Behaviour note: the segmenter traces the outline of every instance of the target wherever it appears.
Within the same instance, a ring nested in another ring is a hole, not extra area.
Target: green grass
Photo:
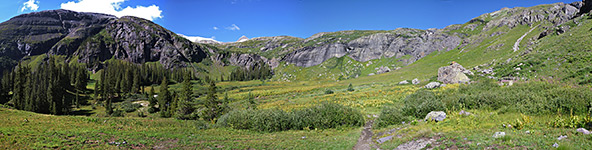
[[[186,121],[158,118],[122,118],[44,115],[4,108],[0,108],[0,115],[1,119],[0,126],[0,149],[43,149],[47,148],[56,149],[105,149],[134,148],[148,149],[157,148],[188,149],[246,149],[250,148],[259,149],[346,149],[352,148],[359,135],[359,130],[355,128],[348,128],[321,130],[299,131],[288,131],[269,133],[264,133],[245,130],[238,130],[222,128],[200,129],[204,124],[197,121]],[[124,142],[128,143],[119,147],[115,145],[109,145],[110,142]]]
[[[467,110],[475,115],[473,116],[464,116],[458,115],[458,111],[453,111],[447,112],[447,119],[441,122],[436,123],[432,122],[420,122],[416,125],[395,125],[375,130],[374,133],[383,132],[395,128],[402,128],[391,134],[387,134],[380,137],[395,136],[392,140],[380,144],[381,149],[390,149],[395,148],[400,144],[416,139],[423,138],[432,138],[437,139],[437,143],[432,143],[433,148],[442,149],[453,147],[461,149],[486,149],[490,148],[499,149],[511,149],[515,148],[522,149],[554,149],[553,144],[568,145],[574,149],[586,149],[592,146],[589,141],[592,140],[592,136],[575,132],[575,128],[553,128],[547,125],[547,122],[552,121],[553,115],[531,116],[532,122],[528,123],[526,127],[520,130],[513,128],[504,128],[501,124],[508,124],[509,121],[520,119],[522,115],[518,113],[500,113],[495,111],[473,110]],[[492,137],[495,132],[506,132],[505,138],[496,139]],[[560,141],[556,139],[562,135],[567,135],[569,138]]]

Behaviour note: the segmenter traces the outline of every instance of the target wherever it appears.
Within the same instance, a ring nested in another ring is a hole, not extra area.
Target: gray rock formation
[[[185,66],[184,62],[199,62],[207,56],[201,47],[150,21],[140,18],[127,16],[119,18],[110,15],[93,13],[84,13],[65,10],[50,10],[20,15],[0,24],[0,55],[5,56],[18,60],[25,56],[49,54],[65,55],[69,57],[78,56],[78,62],[89,63],[96,60],[104,61],[111,58],[122,59],[137,63],[158,61],[166,67]]]
[[[357,61],[365,62],[373,59],[377,59],[383,57],[391,58],[392,57],[399,58],[406,55],[413,56],[406,63],[413,62],[429,54],[434,51],[438,51],[442,50],[447,51],[455,48],[461,43],[461,38],[455,35],[446,33],[441,29],[417,30],[419,29],[398,29],[391,32],[373,34],[355,39],[349,42],[325,42],[316,43],[320,46],[308,47],[304,47],[286,55],[282,60],[301,66],[306,67],[317,65],[333,57],[341,57],[347,54],[352,58]],[[314,38],[320,38],[315,35]]]
[[[470,82],[470,79],[464,74],[473,74],[473,73],[463,67],[459,64],[455,62],[454,62],[449,66],[442,67],[438,69],[438,81],[440,81],[446,84],[462,83],[466,83]]]
[[[576,131],[581,133],[585,135],[587,135],[591,133],[591,132],[584,128],[578,128]]]
[[[431,111],[431,112],[427,114],[424,120],[427,121],[434,121],[438,122],[443,121],[446,117],[446,113],[442,111]]]
[[[377,73],[375,74],[380,74],[389,72],[392,70],[388,67],[382,66],[378,68],[375,68],[376,71],[377,69]]]
[[[495,132],[493,136],[491,137],[496,138],[500,138],[505,136],[507,134],[504,132]]]
[[[426,85],[424,87],[428,89],[432,89],[440,87],[441,84],[438,82],[431,82]]]
[[[416,85],[420,83],[420,81],[416,78],[412,80],[412,84]]]
[[[398,83],[400,85],[408,84],[410,83],[406,80],[404,80]]]

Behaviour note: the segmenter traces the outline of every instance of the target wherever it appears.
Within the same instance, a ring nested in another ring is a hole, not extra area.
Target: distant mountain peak
[[[249,40],[249,38],[243,35],[243,36],[240,37],[237,42],[243,42]]]
[[[183,37],[193,42],[200,43],[210,43],[208,44],[217,43],[222,43],[218,41],[213,38],[208,38],[196,36],[188,36],[181,34],[176,34]]]

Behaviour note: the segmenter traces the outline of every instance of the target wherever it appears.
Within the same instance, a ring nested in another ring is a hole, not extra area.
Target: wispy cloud
[[[24,3],[23,2],[23,7],[21,8],[21,12],[24,11],[29,10],[34,11],[38,10],[39,6],[38,7],[39,1],[34,0],[30,0],[28,1]]]
[[[231,26],[225,28],[228,30],[237,31],[235,30],[240,30],[240,29],[236,24],[232,24]]]
[[[79,0],[77,1],[71,1],[61,4],[61,8],[75,11],[84,12],[90,12],[110,14],[118,17],[125,16],[134,16],[150,20],[153,20],[158,18],[162,18],[162,10],[160,10],[159,6],[153,5],[147,6],[139,6],[131,7],[129,6],[122,9],[121,5],[125,0]]]
[[[214,30],[218,30],[219,28],[215,26],[213,28]]]

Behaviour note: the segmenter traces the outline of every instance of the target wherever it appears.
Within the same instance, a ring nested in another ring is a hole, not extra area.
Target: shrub
[[[328,88],[325,92],[325,94],[333,94],[335,92],[333,91],[329,89]]]
[[[148,110],[149,113],[154,113],[159,111],[159,109],[154,107],[150,107]]]
[[[444,104],[440,101],[432,91],[428,90],[418,90],[418,91],[406,97],[404,101],[404,106],[402,109],[403,114],[407,116],[413,116],[417,118],[421,118],[428,114],[429,112],[434,111],[441,111],[445,110]]]
[[[246,129],[269,132],[278,131],[283,131],[293,129],[317,128],[319,129],[334,128],[338,126],[362,126],[364,122],[363,116],[361,112],[353,108],[333,103],[323,103],[323,104],[290,112],[274,109],[252,110],[254,109],[240,110],[234,110],[220,117],[217,123],[218,125],[238,129]]]
[[[313,128],[317,128],[321,129],[332,128],[342,125],[355,126],[362,126],[364,123],[364,119],[362,114],[359,110],[349,107],[334,103],[322,103],[324,104],[314,106],[307,108],[299,110],[293,112],[297,118],[294,122],[294,126],[296,129]]]
[[[114,110],[112,114],[109,116],[116,117],[124,117],[124,111],[120,109],[115,109],[117,110]]]
[[[128,112],[133,112],[137,110],[137,109],[141,107],[141,105],[137,103],[132,103],[128,101],[125,102],[121,105],[123,106],[121,106],[124,111],[130,113]]]
[[[347,91],[351,92],[355,91],[353,88],[352,84],[350,83],[347,89]]]
[[[405,122],[410,121],[409,117],[405,116],[402,111],[401,108],[391,107],[386,107],[382,108],[381,112],[378,118],[374,124],[378,127],[385,127],[389,125],[393,125],[401,123],[405,121]]]

